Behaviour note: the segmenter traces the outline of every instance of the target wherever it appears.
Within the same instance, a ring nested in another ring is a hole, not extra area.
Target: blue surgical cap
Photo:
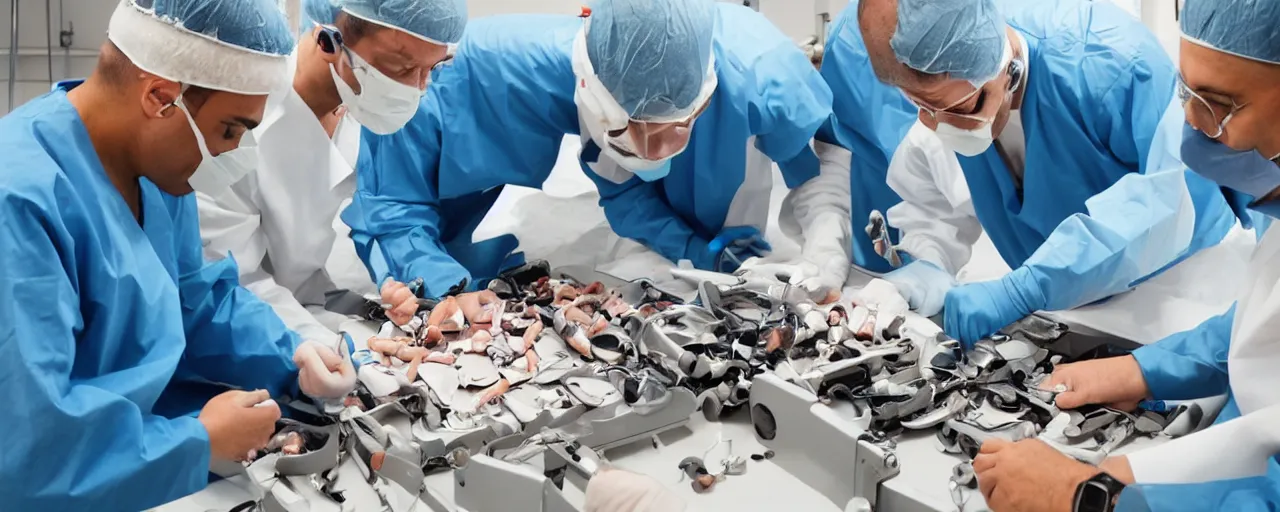
[[[210,89],[251,95],[268,94],[284,86],[289,76],[287,58],[294,48],[294,40],[285,14],[276,0],[121,0],[112,16],[108,28],[108,39],[137,66],[144,71],[169,80]]]
[[[1197,43],[1220,51],[1254,60],[1280,65],[1280,3],[1275,0],[1186,0],[1181,19],[1181,26],[1184,36]]]
[[[288,21],[276,0],[241,0],[233,1],[211,0],[132,0],[137,7],[152,12],[154,16],[189,31],[207,36],[230,45],[273,55],[289,55],[294,47],[294,40],[289,30]]]
[[[586,36],[589,59],[600,81],[624,110],[634,119],[661,119],[688,109],[698,97],[708,70],[716,21],[716,9],[712,0],[598,0],[591,4],[590,24]]]
[[[968,80],[976,85],[984,83],[997,76],[1003,57],[1006,25],[992,0],[898,0],[897,28],[891,39],[891,45],[899,62],[915,70],[929,74],[948,74],[951,78]]]
[[[304,13],[314,23],[333,24],[337,13],[341,11],[370,22],[397,29],[434,43],[443,44],[457,43],[461,40],[468,17],[467,13],[466,0],[304,0]]]

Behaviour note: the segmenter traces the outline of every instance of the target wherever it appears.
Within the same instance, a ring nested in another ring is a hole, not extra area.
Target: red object
[[[586,18],[590,16],[592,12],[591,8],[587,6],[582,6],[579,16],[581,18]]]
[[[380,471],[382,467],[385,460],[385,452],[377,452],[372,455],[370,463],[371,468],[376,471]]]

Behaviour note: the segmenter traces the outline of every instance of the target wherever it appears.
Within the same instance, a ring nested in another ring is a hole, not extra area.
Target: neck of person
[[[294,77],[293,87],[295,91],[303,101],[322,122],[343,104],[333,80],[328,63],[320,58],[319,49],[314,47],[300,52]],[[317,44],[311,40],[311,46]]]
[[[141,192],[139,180],[142,174],[134,156],[135,145],[135,131],[130,127],[134,122],[127,111],[121,107],[118,91],[108,90],[97,76],[92,76],[82,84],[68,92],[68,99],[79,114],[106,175],[131,210],[136,220],[141,220]]]

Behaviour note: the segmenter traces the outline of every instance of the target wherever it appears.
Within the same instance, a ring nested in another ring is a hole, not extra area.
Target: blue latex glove
[[[750,226],[739,226],[723,229],[718,236],[709,242],[708,251],[715,259],[715,271],[729,273],[736,271],[741,264],[749,258],[766,256],[772,249],[758,229]]]
[[[951,274],[928,261],[918,260],[886,274],[881,278],[895,285],[903,298],[907,300],[912,310],[928,318],[936,315],[942,310],[946,296],[957,284]]]
[[[1046,302],[1029,270],[1025,268],[1020,268],[1001,279],[958,286],[946,293],[944,309],[944,329],[947,334],[960,341],[966,349],[972,348],[976,342],[1044,307]]]

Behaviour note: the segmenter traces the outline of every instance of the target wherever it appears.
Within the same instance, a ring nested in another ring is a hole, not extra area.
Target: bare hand
[[[485,306],[500,301],[496,293],[488,290],[461,294],[457,298],[458,304],[462,311],[467,321],[472,324],[492,324],[494,320],[492,311],[486,309]]]
[[[1026,512],[1070,512],[1078,485],[1098,473],[1098,469],[1070,458],[1037,439],[1029,439],[1013,443],[997,439],[984,442],[973,464],[980,489],[990,509],[995,512],[1011,511]]]
[[[220,394],[209,401],[200,412],[198,418],[208,433],[212,455],[216,459],[235,461],[243,460],[246,455],[267,445],[275,430],[275,423],[281,416],[279,408],[274,402],[268,402],[270,396],[267,391],[260,390],[255,392],[231,391]],[[254,407],[262,402],[267,402],[259,407]]]
[[[1046,381],[1042,384],[1042,388],[1051,390],[1059,385],[1065,385],[1066,391],[1057,395],[1056,406],[1063,409],[1071,409],[1090,404],[1098,404],[1126,411],[1134,410],[1140,401],[1149,396],[1149,389],[1134,356],[1117,357],[1091,360],[1072,364],[1058,366]]]
[[[1136,482],[1132,469],[1127,457],[1123,456],[1114,456],[1108,458],[1101,463],[1099,468],[1117,480],[1127,485],[1132,485]]]
[[[584,510],[588,512],[663,512],[675,510],[685,510],[686,505],[681,498],[660,482],[649,476],[611,468],[604,468],[589,480],[587,485]]]
[[[388,307],[386,312],[389,320],[399,326],[407,325],[412,319],[418,308],[417,296],[404,284],[389,278],[383,285],[381,291],[381,297],[384,307]]]

